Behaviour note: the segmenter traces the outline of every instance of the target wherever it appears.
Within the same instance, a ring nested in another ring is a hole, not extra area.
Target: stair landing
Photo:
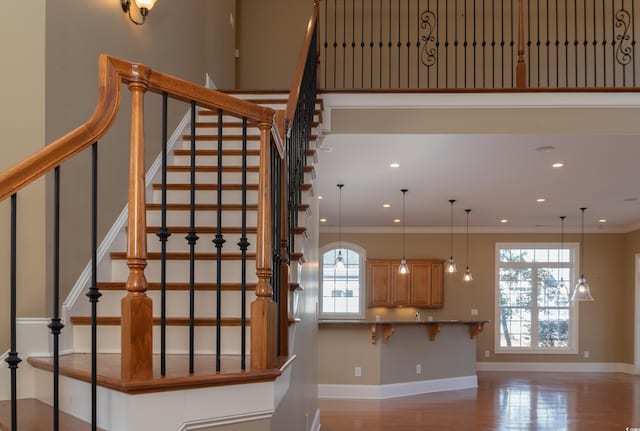
[[[127,380],[121,378],[120,369],[121,354],[97,354],[98,373],[97,380],[98,385],[114,390],[130,394],[136,394],[191,389],[236,384],[243,384],[272,381],[281,375],[281,368],[288,358],[279,358],[278,368],[263,370],[250,370],[250,356],[246,357],[247,370],[241,371],[239,355],[221,355],[221,373],[215,373],[215,355],[195,355],[194,362],[195,373],[191,375],[188,368],[188,355],[182,354],[166,354],[166,376],[162,377],[160,371],[160,355],[153,355],[153,377],[149,379]],[[74,353],[60,356],[60,374],[86,382],[91,382],[91,354]],[[34,367],[50,371],[54,368],[52,358],[31,358],[27,361]]]

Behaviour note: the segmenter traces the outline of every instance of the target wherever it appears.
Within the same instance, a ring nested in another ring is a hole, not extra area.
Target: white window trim
[[[366,316],[366,294],[367,290],[366,286],[366,250],[360,246],[353,243],[342,241],[341,243],[337,242],[328,243],[320,248],[319,289],[318,288],[319,300],[319,314],[321,319],[364,319]],[[323,309],[323,265],[322,261],[325,252],[329,250],[339,248],[345,249],[351,249],[357,252],[360,257],[359,262],[360,274],[359,283],[360,281],[359,313],[325,313]]]
[[[515,347],[500,347],[500,317],[499,294],[499,275],[500,259],[499,250],[503,248],[521,249],[532,248],[560,248],[562,244],[559,242],[497,242],[495,246],[494,275],[494,284],[495,288],[494,293],[494,317],[495,321],[494,330],[494,353],[499,354],[579,354],[579,308],[575,302],[571,302],[569,306],[570,314],[570,336],[568,348]],[[578,267],[580,260],[580,243],[576,242],[564,242],[564,247],[572,249],[573,255],[573,267],[571,273],[571,291],[577,281],[579,268]]]

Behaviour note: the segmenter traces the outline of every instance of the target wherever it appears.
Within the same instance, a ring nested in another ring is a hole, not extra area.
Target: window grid
[[[355,249],[343,246],[341,249],[337,247],[326,249],[322,254],[321,281],[320,293],[321,301],[321,312],[325,317],[338,316],[362,317],[363,311],[363,279],[362,275],[363,261],[363,255]],[[344,260],[344,268],[340,269],[336,268],[335,261],[340,251]]]
[[[565,244],[565,248],[553,245],[537,245],[527,244],[527,246],[507,245],[497,246],[497,300],[496,350],[503,352],[508,351],[522,351],[527,353],[556,351],[566,353],[574,351],[577,317],[569,299],[573,278],[577,249],[576,244]],[[560,278],[565,280],[565,287],[561,287]]]

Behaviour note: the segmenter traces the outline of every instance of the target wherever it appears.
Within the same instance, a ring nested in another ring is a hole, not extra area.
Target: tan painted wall
[[[215,1],[197,0],[186,2],[159,1],[150,13],[146,24],[137,26],[130,22],[117,3],[105,0],[91,0],[80,2],[69,0],[47,2],[46,48],[47,52],[46,75],[46,137],[49,142],[86,120],[93,110],[97,95],[97,60],[100,52],[146,64],[155,69],[203,85],[206,71],[219,86],[233,86],[233,59],[229,54],[233,47],[234,31],[229,21],[229,13],[234,10],[234,0]],[[63,300],[90,257],[90,154],[86,151],[62,167],[62,275],[61,286]],[[111,226],[126,202],[128,179],[128,170],[130,99],[129,92],[125,88],[119,120],[99,145],[99,212],[98,223],[100,240]],[[146,162],[148,167],[160,151],[160,97],[151,94],[145,100],[146,120]],[[175,103],[170,106],[170,131],[189,108],[185,104]]]
[[[626,340],[635,340],[635,330],[640,330],[640,328],[634,328],[635,302],[636,301],[635,292],[636,275],[635,258],[636,254],[640,253],[640,229],[626,235],[625,270],[625,284],[629,287],[622,301],[622,306],[619,313],[630,317],[630,324],[620,329]],[[625,343],[625,362],[633,363],[634,359],[634,342]]]
[[[43,147],[45,142],[45,0],[34,0],[27,2],[3,2],[0,17],[0,48],[4,61],[0,83],[0,129],[3,135],[3,140],[0,146],[0,173],[25,157]],[[18,195],[18,239],[20,245],[18,251],[18,316],[43,316],[45,307],[44,288],[44,273],[45,251],[40,245],[44,242],[45,229],[44,206],[45,181],[39,181]],[[10,206],[8,200],[0,204],[0,352],[4,352],[8,346],[9,334],[9,237]]]
[[[579,325],[580,329],[579,344],[580,353],[586,349],[590,352],[590,359],[586,360],[581,355],[534,355],[494,354],[494,324],[490,323],[479,337],[477,343],[477,360],[504,362],[516,361],[533,362],[544,361],[563,362],[632,362],[633,333],[627,329],[633,326],[633,314],[630,310],[629,299],[633,297],[633,285],[628,282],[628,264],[625,234],[587,234],[584,260],[585,274],[589,280],[595,302],[580,304]],[[445,304],[443,309],[422,311],[423,315],[431,315],[436,319],[471,319],[470,308],[477,308],[479,312],[478,318],[494,321],[495,273],[495,242],[517,242],[558,241],[558,234],[471,234],[470,239],[470,259],[474,280],[471,286],[465,286],[460,272],[454,276],[445,275]],[[400,236],[395,234],[357,234],[343,232],[341,240],[357,244],[366,249],[368,258],[398,259]],[[448,254],[448,234],[411,234],[406,237],[405,245],[407,258],[446,258]],[[417,310],[410,308],[387,309],[376,308],[367,310],[367,318],[374,318],[378,313],[384,319],[413,319]],[[454,247],[460,257],[464,248],[464,235],[455,235]],[[337,234],[321,234],[321,246],[337,240]],[[567,233],[565,241],[579,241],[578,235]],[[489,359],[484,358],[485,349],[492,353]],[[398,247],[390,246],[398,243]]]
[[[297,310],[295,317],[301,320],[290,328],[290,353],[297,355],[292,365],[291,385],[287,394],[280,403],[271,420],[271,429],[279,431],[296,431],[309,429],[318,408],[317,401],[318,366],[318,334],[317,319],[319,267],[318,247],[319,241],[319,219],[318,200],[311,199],[311,210],[313,215],[308,219],[306,224],[309,237],[304,246],[306,261],[303,266],[302,276],[300,283],[304,290],[293,295],[295,306]]]
[[[238,47],[240,51],[240,57],[237,63],[236,83],[238,88],[249,89],[270,89],[287,90],[291,87],[296,63],[301,44],[305,34],[307,24],[312,12],[313,1],[309,0],[238,0]]]

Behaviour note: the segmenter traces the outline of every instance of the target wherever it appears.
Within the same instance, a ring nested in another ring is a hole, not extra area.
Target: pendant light
[[[560,272],[561,278],[560,276],[559,289],[560,293],[566,293],[566,283],[563,277],[563,264],[564,242],[564,225],[566,216],[560,216],[561,222],[561,244],[559,256],[560,266]]]
[[[574,289],[571,299],[573,301],[593,301],[593,298],[590,293],[590,288],[584,276],[584,268],[583,264],[584,256],[584,212],[587,208],[580,208],[581,212],[581,232],[580,255],[580,277]]]
[[[469,266],[469,215],[472,209],[465,209],[466,215],[466,267],[463,279],[467,282],[471,282],[473,279]]]
[[[447,268],[447,273],[455,273],[457,270],[453,255],[453,205],[457,201],[453,199],[449,201],[451,206],[450,217],[450,257],[449,262]]]
[[[335,270],[344,270],[345,266],[341,248],[341,235],[342,213],[341,207],[342,205],[342,189],[344,186],[344,184],[336,184],[339,189],[339,241],[338,254],[335,260]]]
[[[401,189],[402,195],[402,202],[403,208],[402,212],[403,216],[402,223],[403,223],[402,228],[402,257],[398,271],[401,274],[408,274],[409,271],[405,256],[405,248],[404,244],[405,238],[405,196],[408,189]]]

